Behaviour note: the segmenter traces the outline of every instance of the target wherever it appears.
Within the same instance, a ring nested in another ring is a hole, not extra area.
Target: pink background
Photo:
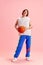
[[[18,36],[19,38],[18,33],[14,27],[15,23],[17,18],[21,16],[22,10],[26,8],[29,9],[30,14],[29,15],[30,19],[31,18],[33,28],[32,29],[32,42],[31,51],[34,52],[41,52],[39,53],[43,52],[43,0],[0,0],[0,56],[12,56],[15,50],[18,43]],[[24,43],[23,49],[21,53],[22,56],[22,52],[26,52],[24,51],[25,49],[25,45]]]

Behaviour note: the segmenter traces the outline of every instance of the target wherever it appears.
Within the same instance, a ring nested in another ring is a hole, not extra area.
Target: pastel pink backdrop
[[[7,56],[13,55],[13,54],[16,49],[17,43],[18,45],[18,38],[19,40],[18,36],[19,38],[18,33],[14,27],[15,23],[18,17],[19,18],[21,16],[22,10],[26,9],[25,8],[29,9],[29,16],[31,19],[33,28],[32,29],[32,40],[31,51],[34,52],[43,52],[43,0],[0,0],[0,56],[2,56],[9,55]],[[26,52],[24,51],[25,49],[25,44],[24,44],[22,52]]]

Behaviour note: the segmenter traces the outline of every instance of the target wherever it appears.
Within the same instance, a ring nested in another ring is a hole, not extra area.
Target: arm
[[[29,22],[29,29],[32,29],[32,24],[33,23]]]
[[[17,20],[14,27],[16,28],[17,31],[18,20]]]
[[[29,28],[26,29],[32,29],[32,25],[30,20],[29,24]]]

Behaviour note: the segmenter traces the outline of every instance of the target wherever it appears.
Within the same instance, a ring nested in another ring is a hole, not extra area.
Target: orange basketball
[[[18,32],[23,33],[25,31],[25,27],[24,26],[20,26],[19,28],[18,26]]]

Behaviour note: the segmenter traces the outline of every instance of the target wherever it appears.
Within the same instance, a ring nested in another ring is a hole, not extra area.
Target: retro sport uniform
[[[14,55],[14,58],[17,58],[18,57],[23,46],[23,43],[26,38],[26,57],[30,57],[30,53],[31,41],[31,29],[29,29],[27,30],[23,33],[19,33],[20,36],[17,48]],[[27,29],[29,26],[30,18],[28,17],[20,17],[18,20],[18,27],[21,26],[25,26]]]

